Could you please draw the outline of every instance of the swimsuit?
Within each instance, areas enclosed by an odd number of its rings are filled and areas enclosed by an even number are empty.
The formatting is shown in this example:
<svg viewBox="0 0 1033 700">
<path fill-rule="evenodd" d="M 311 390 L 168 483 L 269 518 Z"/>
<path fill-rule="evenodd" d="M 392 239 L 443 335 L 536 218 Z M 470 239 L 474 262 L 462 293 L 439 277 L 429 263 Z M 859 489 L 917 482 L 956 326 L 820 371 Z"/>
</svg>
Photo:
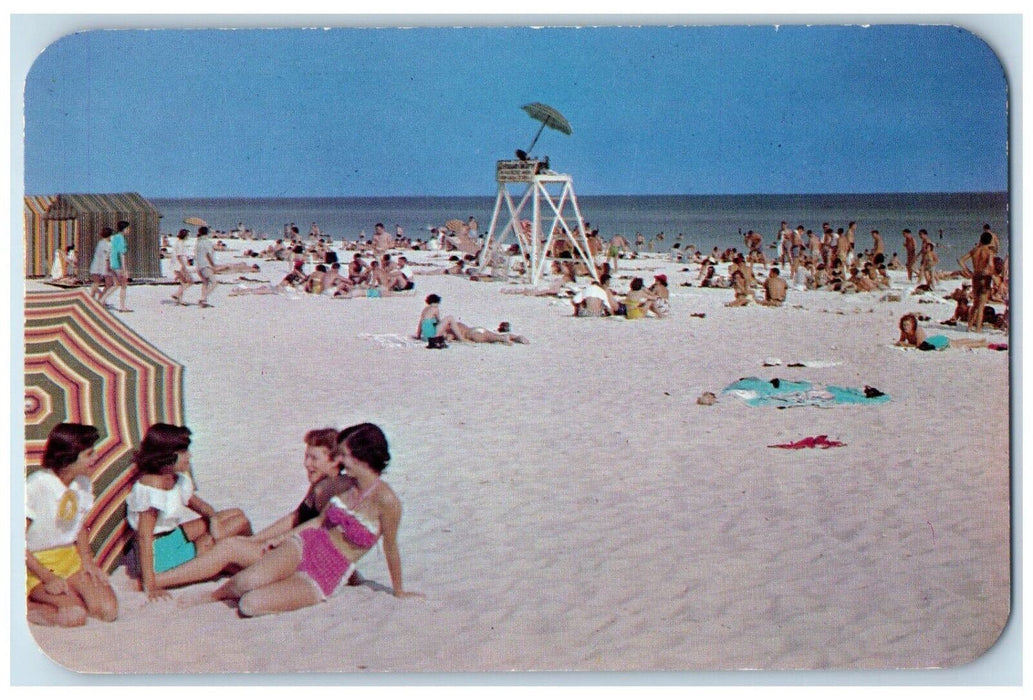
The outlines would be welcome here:
<svg viewBox="0 0 1033 700">
<path fill-rule="evenodd" d="M 420 339 L 428 339 L 437 335 L 437 331 L 438 319 L 434 318 L 428 318 L 421 321 Z"/>
<path fill-rule="evenodd" d="M 197 554 L 196 545 L 188 540 L 182 526 L 172 531 L 161 535 L 154 535 L 152 550 L 153 554 L 153 566 L 155 573 L 162 573 L 194 559 Z"/>
<path fill-rule="evenodd" d="M 355 565 L 337 549 L 329 535 L 329 529 L 337 529 L 347 543 L 364 550 L 372 548 L 380 537 L 379 523 L 370 523 L 354 510 L 379 484 L 379 480 L 360 496 L 354 507 L 349 508 L 338 495 L 333 497 L 327 505 L 322 527 L 302 530 L 295 535 L 301 547 L 302 557 L 296 571 L 305 575 L 318 587 L 322 601 L 334 594 L 354 571 Z"/>
</svg>

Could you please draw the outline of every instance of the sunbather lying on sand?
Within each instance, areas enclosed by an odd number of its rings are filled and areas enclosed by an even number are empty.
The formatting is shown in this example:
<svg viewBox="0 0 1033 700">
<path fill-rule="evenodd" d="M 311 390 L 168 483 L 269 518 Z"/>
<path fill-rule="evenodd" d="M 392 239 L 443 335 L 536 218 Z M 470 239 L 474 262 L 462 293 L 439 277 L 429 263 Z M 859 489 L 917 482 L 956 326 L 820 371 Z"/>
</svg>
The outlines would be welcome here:
<svg viewBox="0 0 1033 700">
<path fill-rule="evenodd" d="M 523 336 L 507 332 L 494 332 L 481 327 L 471 327 L 449 316 L 441 320 L 437 327 L 437 334 L 449 340 L 453 340 L 461 342 L 488 343 L 503 343 L 509 345 L 514 343 L 529 344 L 528 339 Z M 508 328 L 508 324 L 500 327 Z"/>
<path fill-rule="evenodd" d="M 240 262 L 221 265 L 216 265 L 214 269 L 217 274 L 247 272 L 255 272 L 260 271 L 259 265 Z"/>
<path fill-rule="evenodd" d="M 917 316 L 913 313 L 908 313 L 901 317 L 899 322 L 900 336 L 895 345 L 906 347 L 913 347 L 923 350 L 941 350 L 951 347 L 978 348 L 987 346 L 987 340 L 983 338 L 976 339 L 964 338 L 957 338 L 951 339 L 941 335 L 927 337 L 923 330 L 918 325 Z"/>
</svg>

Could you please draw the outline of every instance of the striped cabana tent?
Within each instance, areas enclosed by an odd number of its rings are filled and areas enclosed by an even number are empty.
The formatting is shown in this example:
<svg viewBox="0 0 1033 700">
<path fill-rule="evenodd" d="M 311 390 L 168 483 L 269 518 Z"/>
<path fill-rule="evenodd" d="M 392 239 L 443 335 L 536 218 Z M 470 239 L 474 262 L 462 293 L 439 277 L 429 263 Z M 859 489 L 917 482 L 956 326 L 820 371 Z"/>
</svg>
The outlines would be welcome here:
<svg viewBox="0 0 1033 700">
<path fill-rule="evenodd" d="M 47 220 L 46 215 L 50 207 L 56 199 L 56 195 L 33 195 L 24 197 L 24 221 L 26 257 L 25 272 L 26 277 L 40 277 L 48 275 L 55 251 L 63 251 L 67 245 L 76 245 L 76 222 L 72 220 Z"/>
<path fill-rule="evenodd" d="M 94 425 L 101 435 L 95 449 L 99 459 L 91 476 L 96 504 L 86 523 L 91 528 L 91 546 L 101 566 L 110 572 L 118 565 L 131 537 L 124 506 L 133 478 L 132 456 L 148 427 L 158 422 L 183 425 L 183 368 L 119 321 L 84 289 L 26 294 L 24 380 L 25 454 L 27 474 L 39 468 L 48 432 L 61 421 Z"/>
<path fill-rule="evenodd" d="M 128 221 L 131 225 L 130 234 L 127 238 L 130 275 L 134 278 L 161 278 L 159 225 L 160 213 L 157 208 L 136 192 L 112 194 L 80 194 L 30 195 L 25 197 L 25 277 L 40 277 L 48 274 L 56 251 L 63 253 L 66 246 L 74 244 L 77 257 L 77 278 L 84 282 L 89 280 L 88 269 L 102 229 L 107 226 L 115 229 L 119 221 Z"/>
</svg>

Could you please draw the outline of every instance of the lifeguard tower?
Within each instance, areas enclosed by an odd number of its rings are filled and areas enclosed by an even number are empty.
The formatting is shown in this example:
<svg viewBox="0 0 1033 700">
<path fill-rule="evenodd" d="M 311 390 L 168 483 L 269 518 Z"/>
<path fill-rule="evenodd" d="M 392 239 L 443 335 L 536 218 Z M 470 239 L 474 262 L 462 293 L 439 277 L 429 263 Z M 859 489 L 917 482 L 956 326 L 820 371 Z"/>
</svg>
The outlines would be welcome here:
<svg viewBox="0 0 1033 700">
<path fill-rule="evenodd" d="M 570 175 L 557 173 L 550 169 L 548 159 L 535 159 L 518 150 L 516 159 L 497 161 L 496 172 L 498 191 L 489 227 L 482 247 L 478 264 L 481 269 L 499 262 L 501 247 L 508 244 L 511 235 L 515 238 L 525 263 L 525 275 L 532 285 L 538 285 L 549 257 L 563 257 L 583 261 L 594 280 L 596 274 L 588 239 Z M 543 123 L 531 145 L 532 149 L 545 125 L 570 135 L 571 129 L 565 118 L 554 109 L 540 103 L 533 103 L 522 107 L 533 118 Z M 499 227 L 503 217 L 508 222 Z"/>
</svg>

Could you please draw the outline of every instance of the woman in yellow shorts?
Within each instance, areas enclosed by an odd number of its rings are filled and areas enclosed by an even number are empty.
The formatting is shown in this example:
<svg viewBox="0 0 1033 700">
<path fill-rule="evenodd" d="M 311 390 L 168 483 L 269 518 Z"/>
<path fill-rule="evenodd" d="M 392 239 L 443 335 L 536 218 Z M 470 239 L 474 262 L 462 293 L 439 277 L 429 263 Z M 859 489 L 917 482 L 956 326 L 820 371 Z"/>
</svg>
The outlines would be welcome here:
<svg viewBox="0 0 1033 700">
<path fill-rule="evenodd" d="M 26 484 L 26 534 L 27 600 L 28 620 L 35 624 L 70 627 L 85 625 L 87 615 L 108 622 L 116 619 L 118 611 L 117 599 L 106 574 L 95 562 L 89 544 L 89 532 L 84 523 L 94 501 L 89 474 L 97 461 L 93 448 L 100 435 L 94 426 L 61 422 L 52 430 L 45 445 L 41 468 L 28 476 Z"/>
</svg>

